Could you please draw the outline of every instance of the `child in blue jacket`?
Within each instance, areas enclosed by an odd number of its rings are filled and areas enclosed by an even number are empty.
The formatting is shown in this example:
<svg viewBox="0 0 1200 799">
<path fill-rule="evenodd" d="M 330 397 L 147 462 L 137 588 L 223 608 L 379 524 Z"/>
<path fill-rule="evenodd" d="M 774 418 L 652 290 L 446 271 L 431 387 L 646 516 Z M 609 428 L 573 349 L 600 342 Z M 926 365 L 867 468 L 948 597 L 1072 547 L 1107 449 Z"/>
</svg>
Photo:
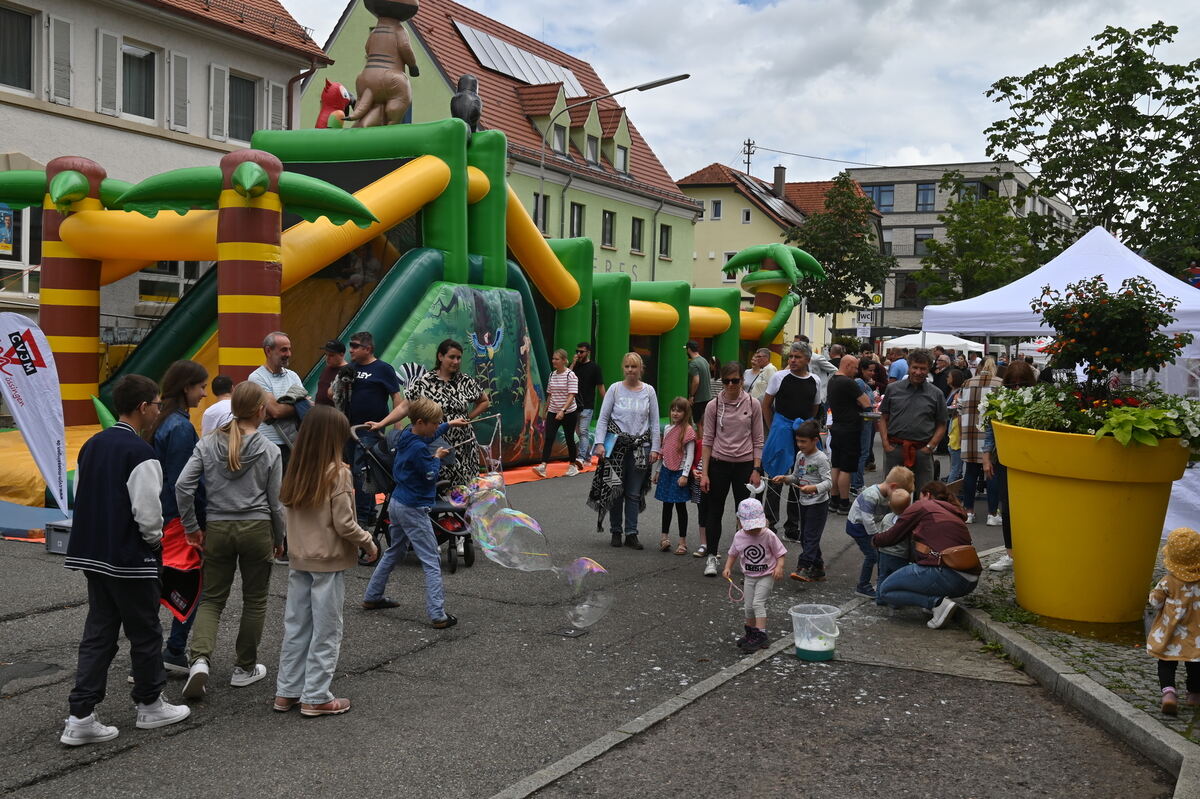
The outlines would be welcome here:
<svg viewBox="0 0 1200 799">
<path fill-rule="evenodd" d="M 436 500 L 436 486 L 442 460 L 451 451 L 441 446 L 432 454 L 429 443 L 446 433 L 449 427 L 468 425 L 466 418 L 444 423 L 441 406 L 429 398 L 420 398 L 409 402 L 410 426 L 401 433 L 396 442 L 393 469 L 394 488 L 389 503 L 390 545 L 381 558 L 369 582 L 362 604 L 364 609 L 371 610 L 399 607 L 399 603 L 383 595 L 391 572 L 410 546 L 420 559 L 425 576 L 426 608 L 434 628 L 443 629 L 456 625 L 458 619 L 445 611 L 439 549 L 429 516 L 429 510 Z"/>
</svg>

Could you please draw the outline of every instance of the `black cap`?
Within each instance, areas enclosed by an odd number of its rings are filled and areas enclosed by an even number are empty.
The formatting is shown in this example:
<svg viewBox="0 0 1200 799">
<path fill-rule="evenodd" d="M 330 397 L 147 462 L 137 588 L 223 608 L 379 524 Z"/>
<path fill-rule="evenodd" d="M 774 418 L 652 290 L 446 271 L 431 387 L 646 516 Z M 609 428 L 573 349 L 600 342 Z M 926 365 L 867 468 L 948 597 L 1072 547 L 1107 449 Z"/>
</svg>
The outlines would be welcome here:
<svg viewBox="0 0 1200 799">
<path fill-rule="evenodd" d="M 332 339 L 325 343 L 322 348 L 323 352 L 335 354 L 344 355 L 346 351 L 346 346 L 340 340 Z"/>
</svg>

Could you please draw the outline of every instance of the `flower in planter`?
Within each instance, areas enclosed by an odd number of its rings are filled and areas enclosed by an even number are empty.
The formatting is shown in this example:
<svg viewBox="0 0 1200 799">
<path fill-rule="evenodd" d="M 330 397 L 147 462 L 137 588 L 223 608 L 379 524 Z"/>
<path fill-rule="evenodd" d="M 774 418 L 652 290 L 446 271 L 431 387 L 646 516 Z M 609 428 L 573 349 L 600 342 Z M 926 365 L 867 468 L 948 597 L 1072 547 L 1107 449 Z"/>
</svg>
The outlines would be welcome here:
<svg viewBox="0 0 1200 799">
<path fill-rule="evenodd" d="M 985 398 L 982 418 L 1027 428 L 1113 437 L 1123 445 L 1138 443 L 1154 447 L 1162 438 L 1176 438 L 1195 451 L 1200 450 L 1200 402 L 1163 392 L 1156 383 L 1142 389 L 1120 385 L 1120 373 L 1156 369 L 1174 361 L 1194 337 L 1189 333 L 1166 334 L 1161 329 L 1174 320 L 1173 312 L 1179 300 L 1163 295 L 1148 279 L 1137 277 L 1125 280 L 1117 290 L 1111 291 L 1101 275 L 1072 283 L 1062 292 L 1047 286 L 1030 304 L 1058 334 L 1045 349 L 1057 369 L 1083 367 L 1085 379 L 1082 384 L 1040 384 L 1028 388 L 995 390 Z"/>
</svg>

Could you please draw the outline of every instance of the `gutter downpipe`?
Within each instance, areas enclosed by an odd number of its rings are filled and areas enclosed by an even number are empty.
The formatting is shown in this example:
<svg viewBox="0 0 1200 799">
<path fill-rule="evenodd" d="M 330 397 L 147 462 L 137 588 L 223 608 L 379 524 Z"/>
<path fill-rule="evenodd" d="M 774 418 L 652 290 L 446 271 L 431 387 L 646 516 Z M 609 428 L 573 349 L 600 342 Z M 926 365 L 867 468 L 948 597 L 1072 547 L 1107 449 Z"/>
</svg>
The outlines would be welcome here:
<svg viewBox="0 0 1200 799">
<path fill-rule="evenodd" d="M 658 236 L 659 234 L 657 220 L 659 213 L 665 204 L 665 200 L 660 199 L 658 207 L 654 212 L 652 216 L 652 244 L 650 270 L 650 281 L 653 282 L 656 278 L 656 270 L 657 254 L 659 247 Z"/>
<path fill-rule="evenodd" d="M 574 173 L 566 173 L 567 179 L 562 188 L 560 194 L 560 222 L 559 239 L 565 238 L 566 193 L 573 182 L 574 177 Z"/>
<path fill-rule="evenodd" d="M 288 82 L 286 88 L 287 95 L 286 104 L 286 129 L 290 130 L 294 129 L 293 121 L 294 113 L 294 91 L 295 85 L 298 81 L 303 80 L 312 75 L 317 71 L 317 66 L 315 60 L 310 62 L 310 68 L 301 72 L 291 78 Z"/>
</svg>

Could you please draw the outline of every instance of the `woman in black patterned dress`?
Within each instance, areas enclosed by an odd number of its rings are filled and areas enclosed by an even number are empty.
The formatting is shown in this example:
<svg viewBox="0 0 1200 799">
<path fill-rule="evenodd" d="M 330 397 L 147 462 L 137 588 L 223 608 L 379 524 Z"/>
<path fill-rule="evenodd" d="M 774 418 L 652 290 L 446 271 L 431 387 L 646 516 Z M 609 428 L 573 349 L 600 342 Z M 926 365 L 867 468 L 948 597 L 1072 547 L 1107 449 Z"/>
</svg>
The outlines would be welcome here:
<svg viewBox="0 0 1200 799">
<path fill-rule="evenodd" d="M 439 344 L 434 368 L 412 382 L 407 389 L 406 398 L 428 397 L 441 405 L 446 422 L 461 418 L 473 420 L 487 410 L 491 402 L 477 379 L 461 372 L 463 349 L 461 343 L 448 338 Z M 451 485 L 465 485 L 480 473 L 478 450 L 471 427 L 453 427 L 445 434 L 445 438 L 454 449 L 455 464 L 443 464 L 440 479 L 450 480 Z"/>
</svg>

